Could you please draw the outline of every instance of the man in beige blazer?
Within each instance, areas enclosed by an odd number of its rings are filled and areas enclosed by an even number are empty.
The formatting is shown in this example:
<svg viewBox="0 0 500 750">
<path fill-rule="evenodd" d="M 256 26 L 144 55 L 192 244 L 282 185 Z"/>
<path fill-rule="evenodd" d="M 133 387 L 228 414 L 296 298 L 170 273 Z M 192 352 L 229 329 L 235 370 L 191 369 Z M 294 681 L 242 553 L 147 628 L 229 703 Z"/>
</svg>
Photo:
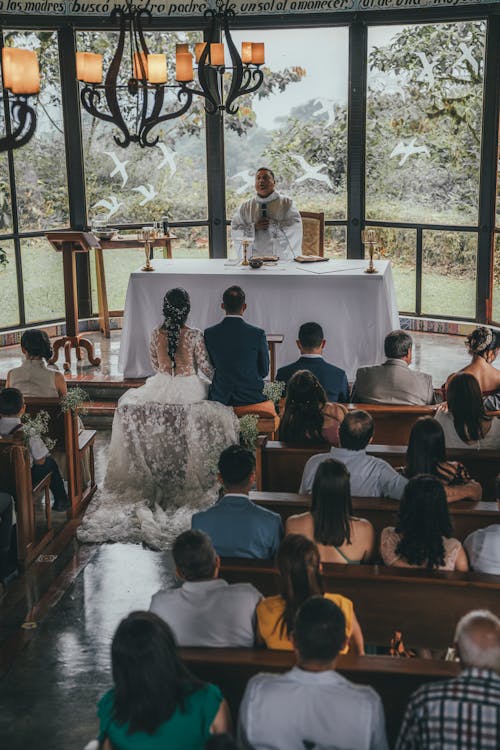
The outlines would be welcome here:
<svg viewBox="0 0 500 750">
<path fill-rule="evenodd" d="M 400 404 L 417 405 L 431 404 L 435 402 L 431 375 L 408 369 L 412 359 L 412 350 L 413 342 L 411 336 L 401 330 L 396 330 L 388 334 L 384 343 L 385 354 L 388 360 L 381 365 L 360 368 L 357 372 L 352 394 L 351 401 L 359 403 Z"/>
</svg>

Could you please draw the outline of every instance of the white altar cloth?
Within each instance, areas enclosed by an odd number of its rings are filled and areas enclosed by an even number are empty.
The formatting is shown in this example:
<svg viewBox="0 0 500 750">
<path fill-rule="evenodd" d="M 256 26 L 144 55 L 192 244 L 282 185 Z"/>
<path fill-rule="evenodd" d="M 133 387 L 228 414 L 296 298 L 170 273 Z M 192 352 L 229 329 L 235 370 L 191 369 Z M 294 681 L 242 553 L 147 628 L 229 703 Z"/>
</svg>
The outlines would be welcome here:
<svg viewBox="0 0 500 750">
<path fill-rule="evenodd" d="M 269 334 L 285 334 L 284 342 L 276 347 L 277 367 L 295 361 L 299 355 L 296 343 L 299 325 L 314 320 L 322 325 L 326 340 L 325 359 L 347 371 L 348 379 L 353 379 L 358 367 L 384 362 L 383 343 L 387 333 L 399 327 L 398 311 L 390 261 L 375 261 L 379 273 L 370 275 L 363 272 L 367 262 L 358 260 L 333 260 L 320 264 L 322 274 L 311 273 L 308 266 L 292 262 L 281 262 L 275 267 L 269 266 L 256 270 L 235 265 L 231 261 L 220 259 L 159 259 L 152 262 L 156 272 L 135 271 L 130 276 L 126 298 L 119 362 L 119 367 L 126 378 L 142 378 L 153 374 L 149 353 L 149 342 L 152 329 L 162 323 L 162 302 L 165 292 L 172 287 L 183 287 L 190 293 L 191 311 L 187 324 L 203 329 L 220 321 L 224 314 L 220 307 L 223 291 L 234 283 L 244 288 L 248 308 L 244 316 L 246 321 L 262 328 Z"/>
</svg>

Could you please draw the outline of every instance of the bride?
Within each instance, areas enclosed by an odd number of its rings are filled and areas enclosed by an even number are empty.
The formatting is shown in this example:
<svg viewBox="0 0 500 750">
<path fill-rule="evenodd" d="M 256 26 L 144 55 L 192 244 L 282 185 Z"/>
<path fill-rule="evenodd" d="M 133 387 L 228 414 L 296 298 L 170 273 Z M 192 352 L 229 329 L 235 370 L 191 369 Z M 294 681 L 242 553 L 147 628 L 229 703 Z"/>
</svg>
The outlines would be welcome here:
<svg viewBox="0 0 500 750">
<path fill-rule="evenodd" d="M 178 533 L 189 527 L 192 513 L 215 502 L 217 495 L 216 467 L 220 451 L 239 440 L 239 423 L 232 409 L 219 403 L 206 400 L 210 381 L 214 372 L 206 349 L 202 332 L 186 325 L 190 309 L 189 294 L 183 289 L 175 288 L 168 291 L 163 302 L 163 324 L 152 331 L 149 353 L 155 373 L 142 387 L 129 389 L 119 400 L 114 416 L 105 477 L 102 490 L 98 491 L 88 508 L 78 534 L 81 541 L 143 541 L 155 548 L 164 549 Z"/>
</svg>

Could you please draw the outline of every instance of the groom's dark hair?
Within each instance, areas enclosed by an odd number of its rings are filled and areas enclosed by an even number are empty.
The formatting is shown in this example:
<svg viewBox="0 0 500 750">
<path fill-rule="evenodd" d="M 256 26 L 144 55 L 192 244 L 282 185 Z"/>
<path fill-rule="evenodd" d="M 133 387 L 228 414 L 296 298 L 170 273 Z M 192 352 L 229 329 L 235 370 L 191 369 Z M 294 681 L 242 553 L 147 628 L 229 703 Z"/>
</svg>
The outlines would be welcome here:
<svg viewBox="0 0 500 750">
<path fill-rule="evenodd" d="M 188 530 L 179 535 L 175 540 L 172 549 L 172 553 L 176 568 L 185 580 L 190 581 L 207 580 L 212 579 L 215 573 L 217 562 L 217 556 L 214 548 L 208 535 L 200 530 Z"/>
<path fill-rule="evenodd" d="M 218 470 L 220 474 L 225 488 L 238 488 L 244 485 L 254 470 L 255 468 L 255 459 L 253 453 L 239 445 L 232 445 L 227 448 L 221 453 L 218 464 Z"/>
<path fill-rule="evenodd" d="M 223 305 L 227 313 L 232 314 L 239 313 L 245 303 L 245 292 L 238 286 L 234 285 L 225 290 L 223 297 Z"/>
</svg>

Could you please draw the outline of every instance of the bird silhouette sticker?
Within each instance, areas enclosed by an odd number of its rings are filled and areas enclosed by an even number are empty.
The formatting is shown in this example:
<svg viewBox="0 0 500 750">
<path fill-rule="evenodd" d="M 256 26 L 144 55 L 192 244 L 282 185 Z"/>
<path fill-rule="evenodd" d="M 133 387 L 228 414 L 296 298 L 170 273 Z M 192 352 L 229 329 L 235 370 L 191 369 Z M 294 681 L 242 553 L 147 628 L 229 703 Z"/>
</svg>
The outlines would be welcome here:
<svg viewBox="0 0 500 750">
<path fill-rule="evenodd" d="M 309 163 L 300 155 L 294 154 L 290 154 L 291 158 L 298 162 L 305 173 L 294 181 L 295 184 L 299 184 L 304 182 L 307 180 L 311 180 L 324 183 L 330 187 L 332 187 L 330 179 L 327 175 L 320 173 L 325 168 L 325 164 L 313 165 Z"/>
<path fill-rule="evenodd" d="M 170 170 L 170 178 L 174 175 L 177 170 L 176 161 L 177 153 L 170 149 L 163 143 L 158 143 L 158 146 L 161 151 L 163 155 L 163 159 L 161 161 L 157 166 L 158 170 L 168 166 Z"/>
<path fill-rule="evenodd" d="M 102 199 L 92 206 L 92 209 L 97 209 L 104 208 L 108 213 L 106 217 L 106 220 L 110 219 L 119 209 L 123 204 L 123 202 L 118 203 L 118 201 L 114 195 L 110 195 L 107 199 Z"/>
<path fill-rule="evenodd" d="M 143 196 L 143 200 L 139 204 L 140 207 L 145 205 L 156 197 L 158 193 L 151 184 L 146 185 L 148 186 L 143 185 L 137 186 L 139 187 L 132 188 L 132 190 L 138 192 Z"/>
<path fill-rule="evenodd" d="M 124 188 L 128 180 L 128 174 L 125 168 L 129 161 L 129 160 L 120 161 L 114 152 L 103 152 L 107 155 L 113 160 L 115 166 L 114 170 L 110 173 L 110 177 L 113 177 L 118 174 L 122 177 L 122 183 L 121 187 Z"/>
<path fill-rule="evenodd" d="M 410 156 L 417 154 L 424 153 L 429 154 L 429 150 L 427 146 L 423 145 L 419 146 L 415 146 L 416 137 L 410 140 L 406 145 L 402 141 L 398 143 L 391 153 L 390 158 L 397 156 L 402 156 L 398 166 L 402 166 Z"/>
</svg>

